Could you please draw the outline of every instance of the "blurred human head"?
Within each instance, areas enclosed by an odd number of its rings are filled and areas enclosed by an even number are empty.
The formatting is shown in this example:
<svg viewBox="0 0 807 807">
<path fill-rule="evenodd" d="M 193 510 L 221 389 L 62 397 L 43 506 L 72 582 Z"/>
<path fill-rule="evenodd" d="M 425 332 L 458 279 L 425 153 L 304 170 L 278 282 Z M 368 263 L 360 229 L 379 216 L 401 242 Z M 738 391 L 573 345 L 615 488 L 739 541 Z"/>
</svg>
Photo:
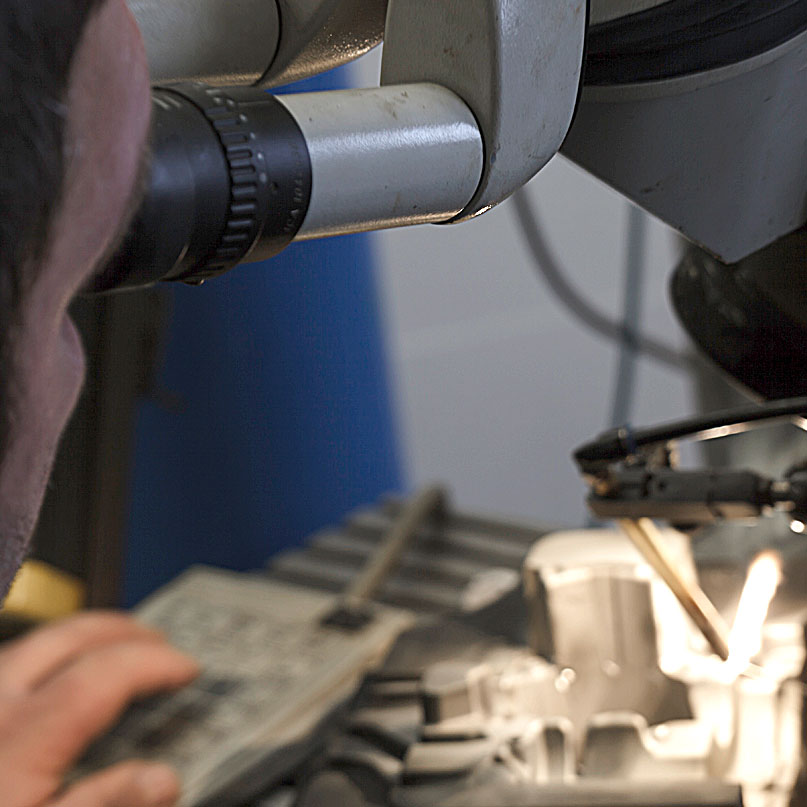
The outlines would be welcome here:
<svg viewBox="0 0 807 807">
<path fill-rule="evenodd" d="M 67 311 L 71 299 L 113 246 L 133 209 L 147 140 L 150 106 L 148 72 L 139 32 L 124 0 L 5 0 L 0 9 L 0 597 L 4 594 L 27 549 L 60 436 L 78 396 L 84 372 L 83 349 Z"/>
</svg>

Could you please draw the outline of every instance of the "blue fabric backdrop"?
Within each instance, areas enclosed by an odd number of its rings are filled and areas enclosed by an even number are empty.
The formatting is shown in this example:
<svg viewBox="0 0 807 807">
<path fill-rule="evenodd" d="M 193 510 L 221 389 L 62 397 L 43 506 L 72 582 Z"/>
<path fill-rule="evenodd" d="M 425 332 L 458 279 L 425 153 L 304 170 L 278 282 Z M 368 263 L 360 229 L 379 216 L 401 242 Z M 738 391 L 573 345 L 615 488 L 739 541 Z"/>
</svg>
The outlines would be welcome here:
<svg viewBox="0 0 807 807">
<path fill-rule="evenodd" d="M 192 563 L 202 562 L 238 569 L 260 567 L 273 552 L 298 543 L 315 528 L 338 521 L 348 509 L 376 498 L 383 491 L 401 488 L 402 478 L 392 418 L 369 237 L 349 236 L 293 245 L 274 260 L 240 267 L 200 288 L 172 287 L 172 314 L 160 385 L 178 398 L 176 408 L 148 400 L 141 405 L 138 422 L 125 572 L 125 604 L 130 605 Z M 341 82 L 338 72 L 301 85 L 306 89 L 332 88 Z"/>
</svg>

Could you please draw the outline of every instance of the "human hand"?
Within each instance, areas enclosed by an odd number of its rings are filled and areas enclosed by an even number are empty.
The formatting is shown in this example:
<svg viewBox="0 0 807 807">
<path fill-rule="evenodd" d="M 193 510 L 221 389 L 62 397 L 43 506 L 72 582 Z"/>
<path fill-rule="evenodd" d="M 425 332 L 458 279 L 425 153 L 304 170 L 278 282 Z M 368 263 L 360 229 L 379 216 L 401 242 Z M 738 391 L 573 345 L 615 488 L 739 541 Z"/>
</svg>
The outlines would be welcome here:
<svg viewBox="0 0 807 807">
<path fill-rule="evenodd" d="M 94 738 L 112 725 L 132 699 L 185 685 L 199 672 L 194 662 L 168 645 L 160 634 L 119 613 L 89 612 L 40 629 L 0 649 L 0 803 L 5 807 L 166 807 L 175 803 L 180 791 L 176 775 L 167 766 L 137 761 L 123 762 L 79 781 L 65 789 L 63 778 Z"/>
</svg>

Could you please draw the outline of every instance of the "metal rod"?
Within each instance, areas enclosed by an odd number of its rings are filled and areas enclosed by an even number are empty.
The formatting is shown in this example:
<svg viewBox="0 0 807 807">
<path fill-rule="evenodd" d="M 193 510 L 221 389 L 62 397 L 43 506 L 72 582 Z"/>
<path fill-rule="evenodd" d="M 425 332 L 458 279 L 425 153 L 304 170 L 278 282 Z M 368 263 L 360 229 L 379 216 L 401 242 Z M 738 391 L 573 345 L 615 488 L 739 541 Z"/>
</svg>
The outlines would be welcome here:
<svg viewBox="0 0 807 807">
<path fill-rule="evenodd" d="M 618 523 L 620 527 L 630 539 L 650 566 L 654 569 L 669 587 L 687 613 L 693 620 L 715 653 L 723 660 L 727 660 L 729 655 L 728 636 L 728 629 L 723 619 L 709 598 L 696 582 L 685 579 L 679 570 L 660 533 L 653 521 L 647 518 L 635 519 L 620 519 Z"/>
<path fill-rule="evenodd" d="M 445 508 L 446 496 L 445 490 L 439 486 L 431 486 L 422 490 L 407 502 L 383 539 L 380 545 L 359 574 L 344 592 L 342 606 L 349 608 L 360 607 L 370 599 L 384 583 L 392 569 L 398 564 L 401 556 L 411 543 L 424 522 L 441 512 Z"/>
</svg>

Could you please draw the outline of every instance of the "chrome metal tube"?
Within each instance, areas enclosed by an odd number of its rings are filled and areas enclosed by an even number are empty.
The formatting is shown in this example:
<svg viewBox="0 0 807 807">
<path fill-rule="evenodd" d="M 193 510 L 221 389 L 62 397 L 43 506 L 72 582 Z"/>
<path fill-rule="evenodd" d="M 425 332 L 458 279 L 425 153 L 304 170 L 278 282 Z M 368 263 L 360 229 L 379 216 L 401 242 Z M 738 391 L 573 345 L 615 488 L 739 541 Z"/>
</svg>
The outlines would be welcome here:
<svg viewBox="0 0 807 807">
<path fill-rule="evenodd" d="M 293 116 L 305 137 L 311 160 L 312 188 L 308 213 L 296 238 L 305 239 L 414 224 L 449 220 L 463 209 L 476 191 L 483 168 L 483 143 L 475 118 L 463 101 L 446 88 L 426 83 L 359 90 L 283 95 L 277 97 Z"/>
</svg>

